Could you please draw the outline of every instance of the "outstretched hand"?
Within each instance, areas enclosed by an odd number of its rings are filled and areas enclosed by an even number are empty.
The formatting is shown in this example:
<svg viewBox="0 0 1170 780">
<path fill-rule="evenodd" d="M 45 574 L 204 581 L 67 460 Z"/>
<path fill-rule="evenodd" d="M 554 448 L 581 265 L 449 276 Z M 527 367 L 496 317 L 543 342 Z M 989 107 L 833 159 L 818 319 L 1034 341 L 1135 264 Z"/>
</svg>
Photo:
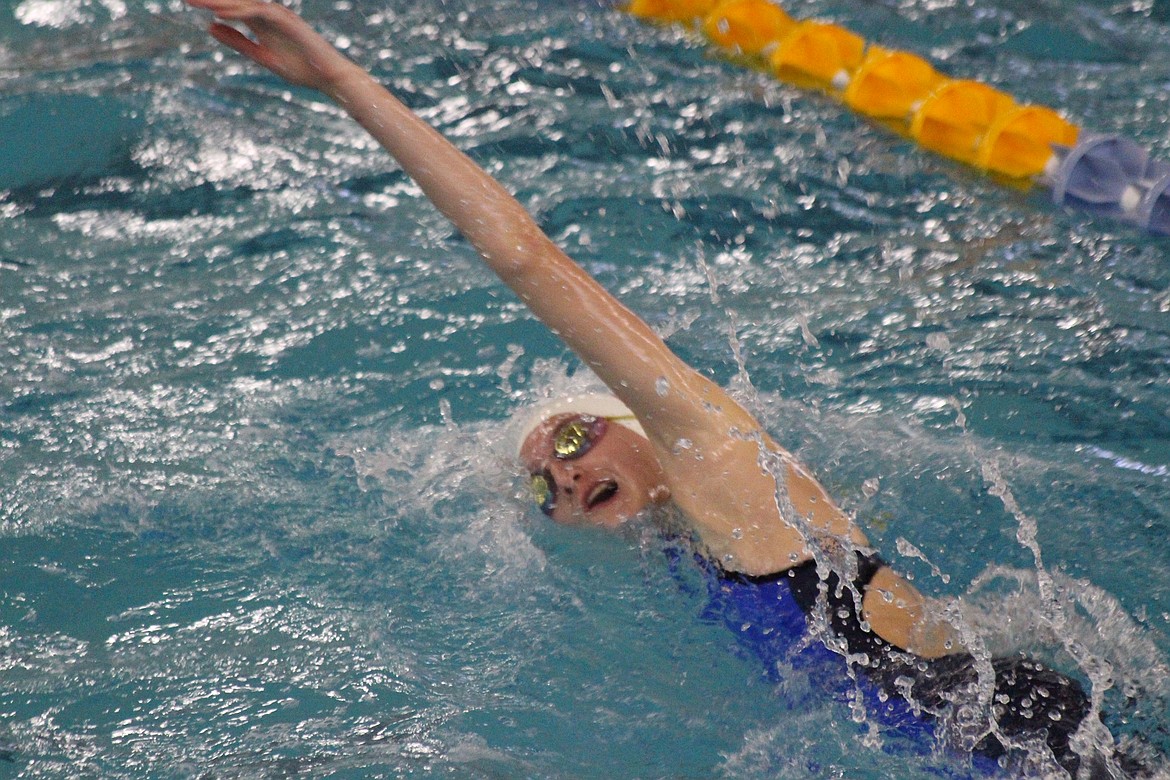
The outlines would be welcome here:
<svg viewBox="0 0 1170 780">
<path fill-rule="evenodd" d="M 212 24 L 209 31 L 216 39 L 291 83 L 327 92 L 355 66 L 292 11 L 276 3 L 263 0 L 187 0 L 189 5 L 212 11 L 219 20 L 244 23 L 255 36 L 255 41 L 233 27 L 218 21 Z"/>
</svg>

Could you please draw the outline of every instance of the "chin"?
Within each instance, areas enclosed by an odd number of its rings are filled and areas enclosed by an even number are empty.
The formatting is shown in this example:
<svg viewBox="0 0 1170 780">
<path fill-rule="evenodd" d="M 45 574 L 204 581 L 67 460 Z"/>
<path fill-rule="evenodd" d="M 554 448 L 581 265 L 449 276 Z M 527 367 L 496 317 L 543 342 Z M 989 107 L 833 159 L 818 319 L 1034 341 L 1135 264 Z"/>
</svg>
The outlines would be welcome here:
<svg viewBox="0 0 1170 780">
<path fill-rule="evenodd" d="M 617 528 L 633 520 L 653 506 L 653 502 L 646 501 L 642 502 L 634 502 L 624 505 L 609 507 L 605 515 L 594 520 L 597 525 L 609 528 Z"/>
<path fill-rule="evenodd" d="M 612 515 L 607 514 L 606 516 L 589 518 L 585 521 L 589 524 L 604 528 L 617 528 L 628 522 L 636 513 L 630 513 L 620 512 Z"/>
</svg>

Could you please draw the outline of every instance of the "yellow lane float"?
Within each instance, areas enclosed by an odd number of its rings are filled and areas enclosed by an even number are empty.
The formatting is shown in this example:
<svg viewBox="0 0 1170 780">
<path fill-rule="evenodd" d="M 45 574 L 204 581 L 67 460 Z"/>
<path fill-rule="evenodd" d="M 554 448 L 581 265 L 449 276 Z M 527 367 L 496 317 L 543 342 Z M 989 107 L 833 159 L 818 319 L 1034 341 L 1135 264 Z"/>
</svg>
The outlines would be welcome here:
<svg viewBox="0 0 1170 780">
<path fill-rule="evenodd" d="M 1010 95 L 976 81 L 959 80 L 945 82 L 913 109 L 910 130 L 910 136 L 923 147 L 964 163 L 973 164 L 981 141 L 989 128 L 1000 118 L 1016 107 L 1015 101 Z"/>
<path fill-rule="evenodd" d="M 1011 95 L 977 81 L 949 78 L 920 56 L 879 46 L 836 24 L 813 20 L 794 21 L 782 8 L 768 0 L 632 0 L 625 9 L 634 16 L 655 22 L 682 24 L 702 33 L 713 46 L 771 72 L 775 77 L 792 84 L 826 91 L 854 110 L 907 135 L 923 147 L 996 176 L 1052 188 L 1054 202 L 1129 222 L 1156 233 L 1170 234 L 1170 163 L 1149 160 L 1148 151 L 1125 139 L 1090 135 L 1049 107 L 1019 104 Z"/>
<path fill-rule="evenodd" d="M 790 33 L 781 40 L 769 59 L 771 70 L 778 78 L 799 83 L 810 83 L 818 87 L 840 91 L 847 85 L 850 75 L 862 62 L 865 46 L 864 39 L 840 26 L 816 21 L 805 21 L 796 25 Z"/>
<path fill-rule="evenodd" d="M 692 24 L 697 20 L 704 19 L 722 0 L 633 0 L 626 8 L 627 13 L 642 19 L 664 23 L 677 23 Z"/>
<path fill-rule="evenodd" d="M 1053 156 L 1053 149 L 1057 146 L 1071 147 L 1077 143 L 1079 129 L 1050 108 L 1032 105 L 1019 107 L 1004 114 L 988 128 L 976 152 L 975 165 L 983 170 L 1016 178 L 1031 178 L 1041 174 Z"/>
<path fill-rule="evenodd" d="M 880 119 L 904 120 L 911 115 L 913 106 L 921 102 L 946 80 L 927 60 L 912 54 L 887 49 L 871 44 L 868 48 L 864 59 L 853 75 L 842 97 L 846 105 L 864 115 Z"/>
<path fill-rule="evenodd" d="M 796 25 L 795 21 L 779 7 L 765 0 L 726 0 L 715 7 L 706 17 L 703 24 L 703 32 L 711 42 L 722 48 L 749 55 L 760 55 L 788 35 Z"/>
</svg>

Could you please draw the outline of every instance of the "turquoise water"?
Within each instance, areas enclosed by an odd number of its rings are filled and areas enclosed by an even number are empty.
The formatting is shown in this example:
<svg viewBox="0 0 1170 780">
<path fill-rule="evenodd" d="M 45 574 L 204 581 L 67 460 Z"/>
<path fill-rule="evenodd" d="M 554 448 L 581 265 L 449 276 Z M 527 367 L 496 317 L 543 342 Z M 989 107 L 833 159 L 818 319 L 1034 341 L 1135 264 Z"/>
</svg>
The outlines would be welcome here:
<svg viewBox="0 0 1170 780">
<path fill-rule="evenodd" d="M 0 777 L 932 777 L 962 770 L 955 758 L 898 756 L 898 736 L 856 725 L 840 702 L 794 712 L 788 694 L 802 683 L 768 684 L 725 628 L 700 620 L 704 601 L 671 579 L 649 531 L 613 535 L 549 527 L 525 502 L 508 462 L 511 413 L 524 403 L 588 382 L 571 356 L 536 325 L 373 144 L 332 108 L 214 50 L 201 30 L 205 19 L 171 2 L 3 0 L 0 16 Z M 303 12 L 514 190 L 556 240 L 665 335 L 684 358 L 732 387 L 858 516 L 877 545 L 932 596 L 958 600 L 990 648 L 1024 647 L 1083 679 L 1114 680 L 1104 697 L 1111 731 L 1170 747 L 1165 667 L 1170 658 L 1170 242 L 1053 206 L 928 155 L 822 99 L 716 60 L 674 31 L 643 26 L 590 2 L 303 2 Z M 874 39 L 934 56 L 949 73 L 991 81 L 1021 99 L 1060 107 L 1086 128 L 1127 134 L 1170 159 L 1170 19 L 1163 3 L 810 2 L 793 13 L 831 17 Z M 1056 601 L 1037 596 L 1037 573 L 1056 584 Z"/>
</svg>

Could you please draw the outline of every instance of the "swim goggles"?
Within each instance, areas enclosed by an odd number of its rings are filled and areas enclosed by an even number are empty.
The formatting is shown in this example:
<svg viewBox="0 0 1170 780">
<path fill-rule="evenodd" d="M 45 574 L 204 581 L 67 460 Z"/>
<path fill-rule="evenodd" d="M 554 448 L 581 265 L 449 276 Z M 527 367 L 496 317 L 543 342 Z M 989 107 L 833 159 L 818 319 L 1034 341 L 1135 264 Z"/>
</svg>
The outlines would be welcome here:
<svg viewBox="0 0 1170 780">
<path fill-rule="evenodd" d="M 608 422 L 633 419 L 633 415 L 614 417 L 601 417 L 585 414 L 581 414 L 566 420 L 556 430 L 552 438 L 552 448 L 554 457 L 558 460 L 566 461 L 578 459 L 588 453 L 605 434 L 608 429 Z M 542 512 L 551 517 L 556 505 L 556 484 L 549 469 L 530 474 L 530 489 L 534 500 Z"/>
</svg>

